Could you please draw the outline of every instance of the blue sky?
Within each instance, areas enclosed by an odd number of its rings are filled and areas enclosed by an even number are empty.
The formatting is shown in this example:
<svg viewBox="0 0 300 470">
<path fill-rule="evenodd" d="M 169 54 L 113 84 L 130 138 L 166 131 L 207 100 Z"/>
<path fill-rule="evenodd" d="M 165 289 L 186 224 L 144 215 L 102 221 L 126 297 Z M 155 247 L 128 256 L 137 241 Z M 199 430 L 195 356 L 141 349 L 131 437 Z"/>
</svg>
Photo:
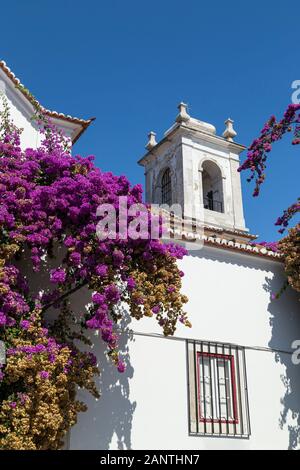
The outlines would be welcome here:
<svg viewBox="0 0 300 470">
<path fill-rule="evenodd" d="M 220 135 L 224 129 L 224 120 L 229 116 L 234 119 L 239 142 L 248 145 L 256 137 L 267 118 L 272 114 L 280 117 L 291 100 L 291 82 L 300 79 L 299 27 L 300 1 L 278 2 L 253 0 L 247 3 L 236 0 L 207 2 L 199 0 L 108 0 L 71 0 L 15 0 L 1 4 L 1 57 L 44 106 L 80 117 L 96 116 L 97 120 L 82 137 L 74 149 L 78 154 L 95 154 L 98 167 L 120 174 L 126 174 L 133 183 L 144 181 L 143 169 L 135 163 L 143 155 L 148 131 L 154 129 L 160 137 L 173 122 L 177 112 L 177 103 L 182 100 L 189 104 L 190 114 L 215 125 Z M 273 223 L 283 210 L 299 196 L 300 148 L 291 146 L 288 138 L 275 147 L 270 159 L 267 180 L 259 198 L 252 198 L 252 186 L 246 183 L 246 175 L 243 176 L 244 207 L 247 225 L 252 233 L 260 234 L 260 239 L 273 240 L 279 237 Z"/>
</svg>

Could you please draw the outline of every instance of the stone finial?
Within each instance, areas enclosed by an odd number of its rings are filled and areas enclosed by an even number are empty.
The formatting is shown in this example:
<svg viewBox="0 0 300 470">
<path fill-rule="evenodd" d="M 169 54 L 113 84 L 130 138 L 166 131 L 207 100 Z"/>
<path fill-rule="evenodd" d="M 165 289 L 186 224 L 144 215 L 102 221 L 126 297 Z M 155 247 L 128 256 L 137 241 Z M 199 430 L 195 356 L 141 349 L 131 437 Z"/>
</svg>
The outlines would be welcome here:
<svg viewBox="0 0 300 470">
<path fill-rule="evenodd" d="M 148 136 L 149 140 L 145 148 L 150 151 L 153 148 L 157 145 L 156 138 L 156 133 L 152 131 L 148 134 Z"/>
<path fill-rule="evenodd" d="M 233 125 L 234 121 L 232 119 L 228 118 L 225 122 L 226 128 L 223 134 L 223 137 L 227 140 L 233 142 L 234 137 L 238 134 L 234 131 Z"/>
<path fill-rule="evenodd" d="M 180 102 L 178 106 L 179 113 L 176 118 L 176 122 L 180 123 L 183 122 L 187 122 L 190 118 L 189 114 L 187 112 L 187 104 Z"/>
</svg>

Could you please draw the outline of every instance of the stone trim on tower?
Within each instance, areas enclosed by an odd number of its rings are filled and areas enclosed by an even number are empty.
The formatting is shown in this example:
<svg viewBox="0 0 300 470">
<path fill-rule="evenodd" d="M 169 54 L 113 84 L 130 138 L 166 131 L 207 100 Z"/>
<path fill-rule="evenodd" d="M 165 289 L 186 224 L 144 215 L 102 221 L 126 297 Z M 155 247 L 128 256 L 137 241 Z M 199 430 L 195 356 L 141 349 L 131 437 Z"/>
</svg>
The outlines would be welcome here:
<svg viewBox="0 0 300 470">
<path fill-rule="evenodd" d="M 160 178 L 165 168 L 170 168 L 172 190 L 172 203 L 180 204 L 185 217 L 195 219 L 217 229 L 236 230 L 248 233 L 244 219 L 240 175 L 237 170 L 239 166 L 239 155 L 246 148 L 232 140 L 237 134 L 233 127 L 233 122 L 230 118 L 225 121 L 226 128 L 222 137 L 218 136 L 213 125 L 194 118 L 189 115 L 186 104 L 182 102 L 178 105 L 179 112 L 173 125 L 165 133 L 163 138 L 157 142 L 155 133 L 151 131 L 146 147 L 148 151 L 138 163 L 145 167 L 146 181 L 146 198 L 149 203 L 162 204 L 159 196 Z"/>
</svg>

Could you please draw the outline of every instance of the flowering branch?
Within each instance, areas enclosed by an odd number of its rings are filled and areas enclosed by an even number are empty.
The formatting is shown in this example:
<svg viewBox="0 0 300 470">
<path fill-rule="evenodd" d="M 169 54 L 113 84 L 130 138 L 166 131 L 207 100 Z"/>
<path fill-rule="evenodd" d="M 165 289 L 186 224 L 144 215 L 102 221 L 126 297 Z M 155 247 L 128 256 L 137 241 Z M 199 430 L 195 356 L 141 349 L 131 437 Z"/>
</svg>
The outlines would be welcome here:
<svg viewBox="0 0 300 470">
<path fill-rule="evenodd" d="M 251 176 L 246 180 L 249 182 L 255 178 L 255 188 L 253 194 L 255 197 L 259 195 L 261 185 L 262 185 L 266 177 L 265 172 L 268 155 L 271 152 L 273 143 L 282 139 L 285 134 L 289 132 L 293 132 L 293 136 L 292 145 L 300 145 L 300 104 L 290 104 L 284 114 L 283 118 L 279 121 L 277 121 L 274 115 L 267 121 L 262 130 L 259 138 L 255 139 L 249 148 L 246 159 L 243 164 L 239 167 L 238 171 L 249 170 L 251 171 Z M 282 234 L 292 218 L 300 209 L 300 198 L 298 201 L 285 210 L 282 216 L 278 218 L 275 225 L 284 227 L 278 231 Z"/>
<path fill-rule="evenodd" d="M 256 178 L 253 196 L 258 196 L 260 191 L 261 186 L 265 180 L 265 172 L 268 155 L 272 149 L 273 143 L 283 138 L 286 133 L 292 132 L 293 136 L 292 145 L 300 145 L 300 104 L 290 104 L 285 112 L 283 118 L 279 121 L 273 116 L 269 119 L 263 128 L 260 137 L 254 140 L 249 149 L 245 162 L 239 167 L 238 171 L 250 170 L 252 175 L 248 178 L 248 182 Z M 289 283 L 295 289 L 300 291 L 300 252 L 299 245 L 300 224 L 289 230 L 289 235 L 278 242 L 261 242 L 262 245 L 273 251 L 278 251 L 284 256 L 285 270 L 288 280 L 277 294 L 273 294 L 271 298 L 278 298 L 284 291 Z M 282 227 L 278 231 L 282 234 L 288 226 L 295 214 L 300 212 L 300 198 L 283 212 L 282 216 L 278 218 L 275 225 Z"/>
<path fill-rule="evenodd" d="M 88 284 L 88 281 L 84 281 L 73 288 L 67 291 L 61 295 L 56 298 L 55 299 L 55 300 L 42 307 L 41 312 L 43 314 L 49 309 L 54 306 L 59 305 L 60 303 L 71 295 L 79 290 Z"/>
<path fill-rule="evenodd" d="M 102 204 L 112 204 L 116 211 L 116 223 L 120 225 L 118 203 L 120 196 L 126 196 L 127 206 L 142 203 L 142 191 L 139 185 L 131 186 L 126 177 L 101 172 L 93 163 L 93 157 L 71 156 L 68 142 L 41 110 L 37 110 L 38 120 L 44 139 L 39 149 L 22 149 L 20 145 L 20 132 L 10 121 L 8 105 L 4 98 L 4 105 L 0 118 L 0 337 L 7 347 L 7 364 L 0 367 L 0 449 L 59 449 L 62 445 L 64 435 L 76 421 L 78 413 L 87 407 L 75 398 L 78 387 L 85 388 L 95 397 L 99 396 L 94 380 L 98 373 L 97 360 L 91 352 L 81 352 L 79 345 L 87 342 L 85 331 L 99 330 L 98 338 L 106 344 L 109 357 L 120 373 L 126 370 L 126 361 L 122 358 L 118 345 L 117 325 L 121 318 L 115 307 L 124 301 L 132 318 L 152 317 L 161 327 L 165 335 L 173 335 L 179 322 L 190 327 L 184 308 L 187 298 L 180 293 L 182 273 L 176 263 L 187 253 L 180 245 L 164 244 L 158 239 L 121 238 L 101 240 L 97 237 L 98 207 Z M 24 252 L 30 250 L 29 268 L 37 272 L 43 267 L 53 289 L 49 288 L 41 297 L 35 295 L 19 267 Z M 67 297 L 87 285 L 87 309 L 79 319 L 68 307 Z M 50 270 L 48 261 L 57 245 L 65 255 L 62 263 Z M 44 315 L 51 306 L 58 310 L 54 323 L 49 325 Z"/>
<path fill-rule="evenodd" d="M 248 180 L 249 182 L 256 177 L 256 183 L 253 195 L 258 197 L 261 184 L 264 182 L 267 157 L 271 150 L 273 143 L 279 140 L 288 132 L 292 131 L 294 125 L 294 138 L 291 144 L 296 145 L 300 144 L 300 105 L 290 104 L 287 109 L 282 120 L 279 121 L 273 116 L 268 120 L 262 130 L 259 138 L 254 140 L 249 149 L 245 162 L 239 167 L 238 171 L 249 169 L 252 173 Z"/>
</svg>

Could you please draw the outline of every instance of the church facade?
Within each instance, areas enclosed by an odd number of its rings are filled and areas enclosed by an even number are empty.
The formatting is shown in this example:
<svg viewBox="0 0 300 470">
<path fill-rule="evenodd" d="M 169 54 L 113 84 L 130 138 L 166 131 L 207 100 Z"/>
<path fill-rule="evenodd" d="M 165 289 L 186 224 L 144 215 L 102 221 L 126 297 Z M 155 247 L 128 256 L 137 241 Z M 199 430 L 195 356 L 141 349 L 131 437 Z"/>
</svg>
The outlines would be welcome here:
<svg viewBox="0 0 300 470">
<path fill-rule="evenodd" d="M 190 254 L 178 263 L 184 274 L 182 291 L 190 298 L 186 307 L 192 326 L 191 330 L 180 324 L 174 337 L 165 338 L 151 318 L 140 322 L 129 319 L 125 309 L 120 331 L 120 345 L 127 358 L 127 368 L 125 374 L 119 374 L 106 357 L 104 348 L 96 335 L 92 337 L 94 352 L 97 356 L 102 373 L 99 379 L 100 399 L 96 400 L 79 390 L 79 395 L 88 405 L 88 411 L 80 415 L 77 423 L 66 440 L 66 449 L 286 449 L 299 447 L 300 419 L 300 381 L 299 366 L 293 363 L 293 342 L 300 338 L 299 297 L 290 287 L 278 300 L 271 301 L 271 293 L 279 291 L 284 281 L 283 263 L 280 256 L 256 244 L 245 224 L 240 177 L 237 171 L 240 153 L 246 148 L 234 141 L 236 136 L 231 119 L 226 120 L 226 129 L 222 136 L 218 136 L 214 126 L 189 116 L 186 105 L 180 102 L 179 111 L 174 123 L 157 143 L 155 133 L 150 132 L 146 153 L 139 162 L 145 169 L 147 203 L 177 205 L 182 208 L 182 216 L 190 221 L 189 227 L 201 226 L 201 232 L 185 231 L 184 236 Z M 8 98 L 15 123 L 24 128 L 22 145 L 32 147 L 38 145 L 37 132 L 30 118 L 33 104 L 20 87 L 16 78 L 4 63 L 0 61 L 0 89 Z M 74 142 L 92 122 L 48 111 Z M 88 302 L 83 291 L 73 294 L 74 309 L 79 311 Z"/>
</svg>

